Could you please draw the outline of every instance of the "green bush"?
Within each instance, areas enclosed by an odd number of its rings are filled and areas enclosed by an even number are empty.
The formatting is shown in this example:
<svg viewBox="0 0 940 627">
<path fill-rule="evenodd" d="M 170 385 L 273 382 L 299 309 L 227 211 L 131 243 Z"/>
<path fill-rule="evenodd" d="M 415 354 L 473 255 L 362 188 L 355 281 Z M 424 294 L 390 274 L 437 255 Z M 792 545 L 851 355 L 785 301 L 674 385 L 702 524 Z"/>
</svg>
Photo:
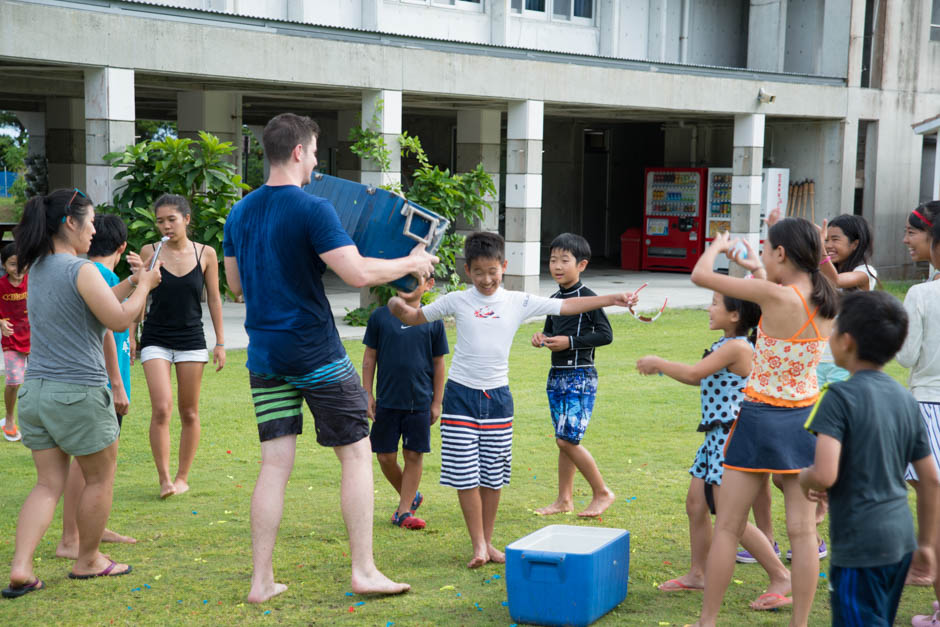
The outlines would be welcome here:
<svg viewBox="0 0 940 627">
<path fill-rule="evenodd" d="M 115 195 L 113 205 L 103 207 L 104 211 L 119 215 L 128 225 L 128 248 L 138 252 L 144 245 L 160 239 L 152 207 L 155 200 L 164 193 L 178 194 L 188 199 L 192 208 L 192 216 L 189 228 L 190 237 L 195 241 L 212 246 L 218 254 L 220 279 L 223 290 L 229 291 L 222 263 L 222 243 L 224 222 L 232 205 L 241 198 L 242 190 L 248 189 L 236 172 L 235 166 L 225 159 L 236 150 L 231 142 L 221 142 L 213 135 L 200 131 L 198 140 L 165 136 L 159 140 L 145 140 L 120 152 L 110 153 L 104 158 L 112 167 L 121 168 L 114 178 L 125 183 Z"/>
</svg>

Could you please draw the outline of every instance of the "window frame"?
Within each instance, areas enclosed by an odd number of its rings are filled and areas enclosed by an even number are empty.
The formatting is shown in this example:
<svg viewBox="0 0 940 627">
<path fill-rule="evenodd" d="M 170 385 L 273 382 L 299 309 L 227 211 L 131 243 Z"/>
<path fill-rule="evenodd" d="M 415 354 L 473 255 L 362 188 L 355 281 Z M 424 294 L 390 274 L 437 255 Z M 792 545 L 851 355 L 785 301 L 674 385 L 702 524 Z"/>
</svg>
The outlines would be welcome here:
<svg viewBox="0 0 940 627">
<path fill-rule="evenodd" d="M 591 0 L 592 17 L 588 18 L 574 16 L 575 0 L 570 0 L 570 3 L 567 17 L 557 16 L 554 12 L 554 0 L 545 0 L 545 11 L 525 9 L 525 0 L 520 0 L 521 9 L 511 9 L 511 15 L 519 17 L 542 20 L 549 22 L 569 24 L 583 26 L 596 27 L 597 4 L 595 0 Z"/>
<path fill-rule="evenodd" d="M 486 13 L 485 6 L 486 0 L 454 0 L 454 4 L 443 4 L 435 0 L 386 0 L 386 2 L 392 2 L 398 4 L 402 4 L 449 10 L 454 10 L 467 11 L 477 13 Z"/>
</svg>

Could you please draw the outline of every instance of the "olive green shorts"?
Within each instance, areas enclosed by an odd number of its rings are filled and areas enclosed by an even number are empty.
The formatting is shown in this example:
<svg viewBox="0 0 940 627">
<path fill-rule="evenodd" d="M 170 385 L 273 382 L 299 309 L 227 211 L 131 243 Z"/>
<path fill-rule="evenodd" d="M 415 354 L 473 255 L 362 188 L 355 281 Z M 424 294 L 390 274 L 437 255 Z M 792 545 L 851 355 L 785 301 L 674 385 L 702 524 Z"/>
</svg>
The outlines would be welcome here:
<svg viewBox="0 0 940 627">
<path fill-rule="evenodd" d="M 32 450 L 43 450 L 57 447 L 69 455 L 77 456 L 88 455 L 105 449 L 117 439 L 119 432 L 111 391 L 105 386 L 90 386 L 40 379 L 29 379 L 21 386 L 17 394 L 19 426 L 22 432 L 24 445 Z"/>
</svg>

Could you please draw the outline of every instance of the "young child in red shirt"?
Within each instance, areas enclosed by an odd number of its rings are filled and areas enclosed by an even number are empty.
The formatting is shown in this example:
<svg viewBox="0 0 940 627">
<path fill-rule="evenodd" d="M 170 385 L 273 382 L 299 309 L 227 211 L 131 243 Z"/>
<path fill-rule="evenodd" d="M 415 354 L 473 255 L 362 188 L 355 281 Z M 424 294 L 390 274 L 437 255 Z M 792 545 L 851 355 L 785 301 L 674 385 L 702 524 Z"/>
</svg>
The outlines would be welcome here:
<svg viewBox="0 0 940 627">
<path fill-rule="evenodd" d="M 18 273 L 15 243 L 9 243 L 0 250 L 0 259 L 6 274 L 0 278 L 0 330 L 6 380 L 4 392 L 5 418 L 0 425 L 5 439 L 9 441 L 18 441 L 22 438 L 15 421 L 15 408 L 18 390 L 23 381 L 28 355 L 30 351 L 30 330 L 27 312 L 27 275 Z"/>
</svg>

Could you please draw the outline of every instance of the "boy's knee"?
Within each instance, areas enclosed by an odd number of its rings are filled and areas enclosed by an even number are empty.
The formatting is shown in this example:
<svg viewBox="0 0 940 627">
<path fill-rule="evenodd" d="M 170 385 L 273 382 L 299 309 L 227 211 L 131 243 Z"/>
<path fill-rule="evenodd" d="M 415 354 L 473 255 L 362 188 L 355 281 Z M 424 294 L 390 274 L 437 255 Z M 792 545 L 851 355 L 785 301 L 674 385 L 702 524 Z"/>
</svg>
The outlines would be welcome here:
<svg viewBox="0 0 940 627">
<path fill-rule="evenodd" d="M 402 453 L 404 460 L 406 464 L 421 464 L 423 457 L 423 453 L 418 452 L 403 448 Z"/>
<path fill-rule="evenodd" d="M 381 466 L 397 465 L 397 451 L 390 453 L 377 453 L 376 456 L 378 461 Z"/>
<path fill-rule="evenodd" d="M 557 446 L 562 450 L 570 450 L 576 448 L 580 446 L 580 442 L 571 442 L 571 441 L 556 437 L 555 441 Z"/>
</svg>

